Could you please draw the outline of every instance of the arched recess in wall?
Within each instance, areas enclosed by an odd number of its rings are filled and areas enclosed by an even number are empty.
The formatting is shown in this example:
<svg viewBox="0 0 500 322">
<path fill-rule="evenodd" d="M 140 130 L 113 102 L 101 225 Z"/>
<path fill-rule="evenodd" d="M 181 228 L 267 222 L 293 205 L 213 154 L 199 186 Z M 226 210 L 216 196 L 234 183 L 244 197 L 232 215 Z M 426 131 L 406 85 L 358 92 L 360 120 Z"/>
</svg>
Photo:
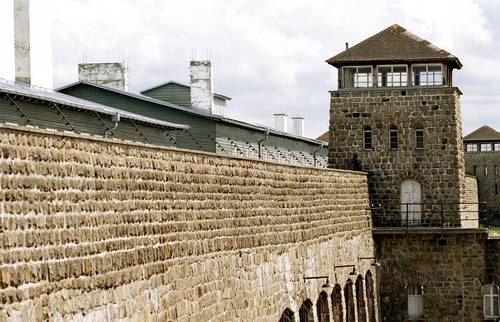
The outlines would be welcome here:
<svg viewBox="0 0 500 322">
<path fill-rule="evenodd" d="M 401 220 L 403 225 L 421 225 L 421 211 L 422 207 L 421 192 L 421 187 L 420 183 L 412 179 L 405 179 L 401 184 L 400 193 L 401 191 Z"/>
<path fill-rule="evenodd" d="M 362 275 L 358 275 L 355 285 L 357 306 L 356 304 L 357 309 L 358 321 L 359 322 L 367 322 L 366 306 L 364 292 L 364 281 Z"/>
<path fill-rule="evenodd" d="M 322 291 L 319 295 L 318 300 L 316 305 L 316 309 L 318 317 L 318 322 L 329 322 L 330 320 L 328 304 L 328 296 L 326 292 Z"/>
<path fill-rule="evenodd" d="M 300 322 L 314 322 L 313 304 L 310 299 L 306 299 L 303 303 L 299 311 Z"/>
<path fill-rule="evenodd" d="M 331 295 L 332 309 L 332 317 L 334 322 L 344 322 L 343 317 L 343 312 L 342 293 L 342 289 L 340 285 L 336 284 Z"/>
<path fill-rule="evenodd" d="M 368 321 L 373 322 L 377 321 L 376 320 L 375 298 L 375 290 L 372 273 L 368 271 L 365 276 L 365 283 L 366 295 L 367 305 L 368 317 Z"/>
<path fill-rule="evenodd" d="M 356 320 L 355 316 L 356 312 L 354 298 L 353 282 L 349 279 L 346 283 L 344 290 L 345 305 L 346 311 L 346 322 L 355 322 Z"/>
<path fill-rule="evenodd" d="M 282 314 L 278 322 L 295 322 L 295 317 L 293 311 L 288 308 L 286 308 Z"/>
</svg>

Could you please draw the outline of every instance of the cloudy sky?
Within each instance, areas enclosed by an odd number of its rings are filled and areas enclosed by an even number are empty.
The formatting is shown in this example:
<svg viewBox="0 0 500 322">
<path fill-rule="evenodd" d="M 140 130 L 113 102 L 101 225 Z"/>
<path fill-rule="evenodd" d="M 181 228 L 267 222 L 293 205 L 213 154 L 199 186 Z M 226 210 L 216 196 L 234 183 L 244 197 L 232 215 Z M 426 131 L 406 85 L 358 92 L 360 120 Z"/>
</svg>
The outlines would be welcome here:
<svg viewBox="0 0 500 322">
<path fill-rule="evenodd" d="M 216 91 L 232 97 L 230 104 L 231 117 L 272 126 L 273 120 L 272 113 L 285 112 L 290 116 L 304 116 L 306 120 L 306 136 L 316 137 L 328 128 L 329 91 L 336 88 L 336 69 L 326 64 L 324 60 L 344 50 L 346 41 L 353 45 L 395 23 L 459 57 L 465 67 L 454 74 L 454 84 L 462 90 L 463 129 L 465 134 L 485 123 L 500 129 L 500 72 L 496 72 L 500 63 L 500 0 L 350 0 L 181 0 L 54 0 L 53 52 L 54 56 L 55 86 L 58 87 L 77 80 L 77 64 L 83 62 L 108 62 L 125 60 L 129 67 L 130 91 L 136 91 L 169 80 L 188 82 L 188 64 L 193 55 L 200 60 L 211 56 L 214 66 L 214 83 Z"/>
</svg>

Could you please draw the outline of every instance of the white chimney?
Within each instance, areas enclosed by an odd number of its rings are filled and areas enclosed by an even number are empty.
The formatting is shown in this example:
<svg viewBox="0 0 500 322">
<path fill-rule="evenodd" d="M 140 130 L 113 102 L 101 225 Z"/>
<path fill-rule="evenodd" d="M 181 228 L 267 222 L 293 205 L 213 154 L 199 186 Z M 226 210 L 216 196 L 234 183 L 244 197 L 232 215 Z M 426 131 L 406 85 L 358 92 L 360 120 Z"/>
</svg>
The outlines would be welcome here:
<svg viewBox="0 0 500 322">
<path fill-rule="evenodd" d="M 211 61 L 207 60 L 203 61 L 190 61 L 190 91 L 191 105 L 196 108 L 201 108 L 207 110 L 212 114 L 214 107 L 213 89 L 212 72 L 212 68 Z"/>
<path fill-rule="evenodd" d="M 299 136 L 304 136 L 304 118 L 302 117 L 292 117 L 292 134 Z"/>
<path fill-rule="evenodd" d="M 274 114 L 275 126 L 276 129 L 283 132 L 287 132 L 287 114 L 283 113 L 276 113 L 278 114 Z"/>
<path fill-rule="evenodd" d="M 53 85 L 52 41 L 51 25 L 52 19 L 51 1 L 37 0 L 14 0 L 14 35 L 15 57 L 15 81 L 52 89 Z"/>
<path fill-rule="evenodd" d="M 79 80 L 88 82 L 117 89 L 124 91 L 128 91 L 128 68 L 126 64 L 122 63 L 88 63 L 84 64 L 78 64 Z"/>
<path fill-rule="evenodd" d="M 15 81 L 15 58 L 14 35 L 14 0 L 6 1 L 4 0 L 0 2 L 0 50 L 1 54 L 0 73 L 0 78 L 10 81 Z"/>
</svg>

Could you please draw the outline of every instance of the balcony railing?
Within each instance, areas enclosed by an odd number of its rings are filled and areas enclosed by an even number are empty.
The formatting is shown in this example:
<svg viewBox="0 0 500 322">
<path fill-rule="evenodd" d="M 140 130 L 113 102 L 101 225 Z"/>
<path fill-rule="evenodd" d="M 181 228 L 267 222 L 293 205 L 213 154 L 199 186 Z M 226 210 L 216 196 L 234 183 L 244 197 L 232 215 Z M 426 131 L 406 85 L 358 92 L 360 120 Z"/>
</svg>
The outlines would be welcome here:
<svg viewBox="0 0 500 322">
<path fill-rule="evenodd" d="M 478 228 L 483 224 L 487 224 L 487 218 L 484 203 L 403 203 L 401 204 L 394 204 L 372 205 L 371 208 L 374 228 L 391 229 L 403 229 L 428 228 L 432 229 L 465 228 Z"/>
</svg>

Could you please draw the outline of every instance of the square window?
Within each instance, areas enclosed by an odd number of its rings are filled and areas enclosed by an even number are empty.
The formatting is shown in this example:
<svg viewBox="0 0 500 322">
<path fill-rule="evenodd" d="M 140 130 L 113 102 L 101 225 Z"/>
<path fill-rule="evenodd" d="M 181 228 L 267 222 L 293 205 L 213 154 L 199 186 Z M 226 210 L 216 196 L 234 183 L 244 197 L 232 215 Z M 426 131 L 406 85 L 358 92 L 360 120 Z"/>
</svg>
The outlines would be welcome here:
<svg viewBox="0 0 500 322">
<path fill-rule="evenodd" d="M 372 67 L 366 66 L 360 67 L 343 67 L 342 69 L 343 79 L 342 84 L 343 88 L 363 88 L 372 87 L 373 83 L 373 78 Z"/>
<path fill-rule="evenodd" d="M 466 145 L 466 151 L 470 152 L 474 152 L 478 150 L 477 144 L 472 144 L 470 143 Z"/>
<path fill-rule="evenodd" d="M 367 150 L 372 150 L 372 133 L 371 129 L 365 129 L 363 132 L 363 141 L 364 149 Z"/>
<path fill-rule="evenodd" d="M 495 143 L 494 146 L 494 150 L 496 151 L 500 151 L 500 143 Z"/>
<path fill-rule="evenodd" d="M 441 65 L 415 65 L 412 67 L 413 73 L 413 86 L 437 86 L 443 84 L 443 74 Z"/>
<path fill-rule="evenodd" d="M 481 143 L 480 146 L 480 151 L 489 151 L 493 150 L 491 148 L 491 143 Z"/>
</svg>

